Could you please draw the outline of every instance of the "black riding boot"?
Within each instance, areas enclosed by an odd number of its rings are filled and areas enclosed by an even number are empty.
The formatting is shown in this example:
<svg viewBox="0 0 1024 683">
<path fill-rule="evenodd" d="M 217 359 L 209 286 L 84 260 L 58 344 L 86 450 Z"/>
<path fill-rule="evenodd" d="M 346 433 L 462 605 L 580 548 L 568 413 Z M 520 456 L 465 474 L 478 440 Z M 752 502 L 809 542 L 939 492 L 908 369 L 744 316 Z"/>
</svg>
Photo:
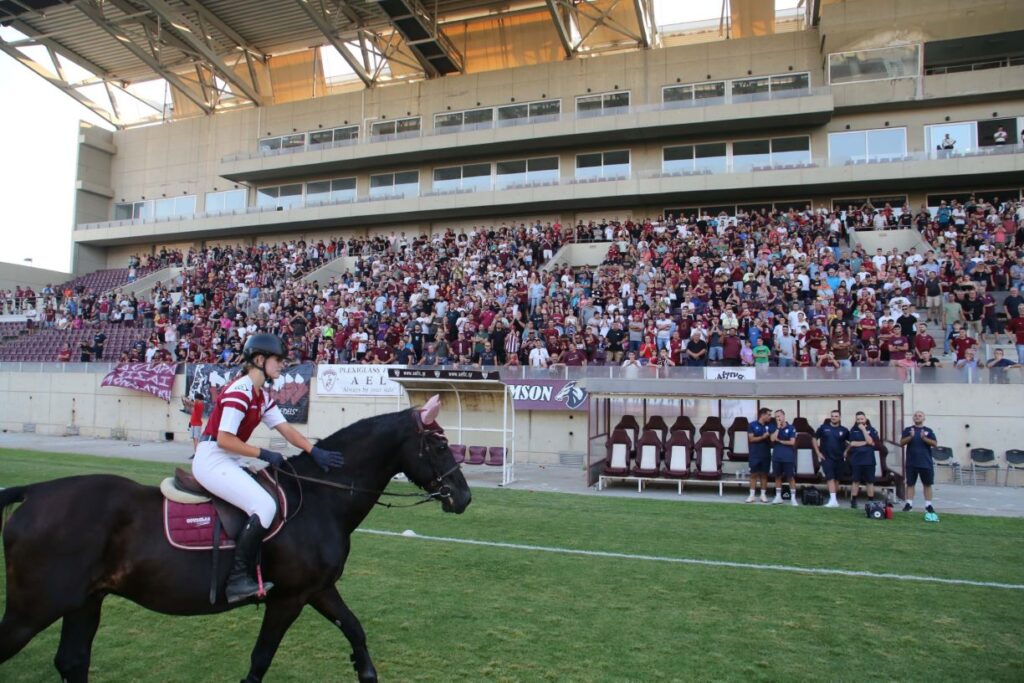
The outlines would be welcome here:
<svg viewBox="0 0 1024 683">
<path fill-rule="evenodd" d="M 254 577 L 256 568 L 256 559 L 262 540 L 268 531 L 262 527 L 258 515 L 252 515 L 237 538 L 233 564 L 225 592 L 228 603 L 235 603 L 256 595 L 259 591 L 259 586 Z M 269 591 L 274 585 L 269 582 L 263 582 L 264 591 Z"/>
</svg>

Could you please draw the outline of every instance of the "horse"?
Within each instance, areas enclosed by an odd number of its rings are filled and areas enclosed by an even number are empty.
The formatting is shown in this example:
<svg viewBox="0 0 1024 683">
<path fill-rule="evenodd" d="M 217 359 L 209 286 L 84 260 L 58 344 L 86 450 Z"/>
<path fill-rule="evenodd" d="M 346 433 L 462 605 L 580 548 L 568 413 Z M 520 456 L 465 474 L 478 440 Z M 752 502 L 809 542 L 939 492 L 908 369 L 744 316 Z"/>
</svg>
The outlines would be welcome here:
<svg viewBox="0 0 1024 683">
<path fill-rule="evenodd" d="M 212 574 L 210 553 L 174 549 L 163 536 L 161 490 L 113 475 L 86 475 L 0 490 L 0 514 L 12 504 L 21 502 L 2 530 L 6 563 L 6 606 L 0 626 L 0 664 L 14 657 L 34 636 L 59 619 L 63 619 L 59 644 L 54 663 L 64 682 L 87 681 L 93 640 L 100 622 L 103 599 L 109 594 L 120 596 L 151 610 L 169 615 L 205 615 L 223 612 L 251 601 L 228 605 L 221 591 L 212 605 L 208 591 Z M 471 491 L 436 421 L 441 401 L 435 395 L 422 407 L 363 419 L 318 442 L 322 448 L 344 452 L 346 464 L 325 474 L 306 452 L 290 459 L 277 473 L 291 510 L 298 509 L 277 535 L 262 546 L 262 572 L 275 583 L 266 596 L 265 613 L 244 683 L 261 682 L 284 635 L 307 603 L 343 633 L 352 647 L 350 659 L 361 683 L 378 680 L 363 628 L 336 588 L 350 551 L 350 537 L 378 501 L 391 479 L 400 472 L 422 489 L 421 500 L 438 499 L 445 512 L 461 514 L 471 502 Z M 219 585 L 224 586 L 231 557 L 220 565 Z"/>
</svg>

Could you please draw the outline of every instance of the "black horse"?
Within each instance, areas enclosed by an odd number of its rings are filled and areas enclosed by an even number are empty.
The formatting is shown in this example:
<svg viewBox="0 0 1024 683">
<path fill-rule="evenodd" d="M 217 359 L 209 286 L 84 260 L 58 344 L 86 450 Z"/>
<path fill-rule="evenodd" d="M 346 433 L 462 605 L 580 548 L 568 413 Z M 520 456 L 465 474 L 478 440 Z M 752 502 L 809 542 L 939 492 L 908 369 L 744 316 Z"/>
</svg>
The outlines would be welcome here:
<svg viewBox="0 0 1024 683">
<path fill-rule="evenodd" d="M 0 629 L 0 664 L 13 657 L 38 633 L 63 617 L 55 665 L 64 681 L 87 681 L 92 643 L 100 621 L 102 601 L 109 594 L 121 596 L 157 612 L 175 615 L 202 615 L 231 610 L 222 595 L 211 605 L 209 599 L 211 565 L 209 553 L 173 549 L 162 533 L 162 495 L 158 489 L 108 474 L 66 478 L 0 491 L 0 511 L 15 502 L 23 503 L 11 516 L 3 532 L 8 596 Z M 440 501 L 445 512 L 462 513 L 471 501 L 471 492 L 443 436 L 423 426 L 433 423 L 440 404 L 434 396 L 422 410 L 408 410 L 361 420 L 319 442 L 323 448 L 345 452 L 346 465 L 325 475 L 306 453 L 289 460 L 299 476 L 327 480 L 350 490 L 280 477 L 293 511 L 301 493 L 301 506 L 291 521 L 263 547 L 263 574 L 274 582 L 245 682 L 261 682 L 283 637 L 306 603 L 311 605 L 343 633 L 352 646 L 351 660 L 361 682 L 378 680 L 367 646 L 364 630 L 336 589 L 350 550 L 350 536 L 368 514 L 394 475 L 400 473 Z M 229 555 L 220 564 L 222 586 L 231 563 Z"/>
</svg>

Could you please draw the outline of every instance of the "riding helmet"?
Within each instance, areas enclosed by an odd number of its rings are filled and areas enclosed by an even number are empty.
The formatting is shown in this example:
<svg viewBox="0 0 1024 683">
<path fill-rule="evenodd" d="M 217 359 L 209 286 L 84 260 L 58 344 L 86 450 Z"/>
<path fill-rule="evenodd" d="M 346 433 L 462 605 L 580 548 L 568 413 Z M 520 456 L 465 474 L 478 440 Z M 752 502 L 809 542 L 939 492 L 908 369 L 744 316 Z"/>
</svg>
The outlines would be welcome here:
<svg viewBox="0 0 1024 683">
<path fill-rule="evenodd" d="M 253 334 L 247 338 L 243 348 L 243 356 L 246 361 L 251 362 L 257 355 L 274 356 L 281 358 L 285 358 L 286 354 L 283 342 L 278 336 L 270 334 Z"/>
</svg>

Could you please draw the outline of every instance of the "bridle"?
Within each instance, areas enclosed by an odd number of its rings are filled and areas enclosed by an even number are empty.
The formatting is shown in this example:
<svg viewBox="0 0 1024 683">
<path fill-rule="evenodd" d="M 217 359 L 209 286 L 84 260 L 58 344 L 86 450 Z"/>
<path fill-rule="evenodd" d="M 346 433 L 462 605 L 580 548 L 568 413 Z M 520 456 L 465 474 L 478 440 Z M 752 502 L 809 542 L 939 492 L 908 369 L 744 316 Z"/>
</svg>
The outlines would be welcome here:
<svg viewBox="0 0 1024 683">
<path fill-rule="evenodd" d="M 427 484 L 428 491 L 423 493 L 415 492 L 408 493 L 371 489 L 356 486 L 298 474 L 292 465 L 285 460 L 286 469 L 282 467 L 275 468 L 275 484 L 279 473 L 301 482 L 307 482 L 347 492 L 351 495 L 361 493 L 400 498 L 419 498 L 415 502 L 404 504 L 385 503 L 375 499 L 374 504 L 388 508 L 412 507 L 436 500 L 448 499 L 452 503 L 452 492 L 450 486 L 444 482 L 445 478 L 461 469 L 461 464 L 457 462 L 449 469 L 433 477 Z M 427 425 L 423 423 L 419 410 L 414 410 L 413 415 L 419 435 L 419 446 L 417 458 L 425 458 L 429 438 L 447 444 L 447 439 L 443 436 L 443 432 L 437 424 Z M 299 488 L 299 503 L 289 520 L 297 515 L 302 504 L 302 488 L 300 483 Z"/>
</svg>

